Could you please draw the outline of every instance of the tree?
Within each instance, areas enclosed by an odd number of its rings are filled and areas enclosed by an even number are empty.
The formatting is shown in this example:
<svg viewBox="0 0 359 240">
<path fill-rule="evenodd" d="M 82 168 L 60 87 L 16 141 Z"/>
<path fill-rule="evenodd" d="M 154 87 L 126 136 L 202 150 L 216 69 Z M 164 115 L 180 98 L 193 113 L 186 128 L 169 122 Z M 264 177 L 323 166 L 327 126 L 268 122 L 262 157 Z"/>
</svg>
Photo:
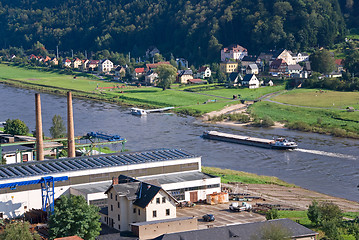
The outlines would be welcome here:
<svg viewBox="0 0 359 240">
<path fill-rule="evenodd" d="M 326 221 L 326 220 L 322 222 L 322 229 L 324 232 L 327 238 L 331 240 L 341 240 L 343 239 L 341 235 L 338 227 L 338 223 L 334 220 L 332 220 Z"/>
<path fill-rule="evenodd" d="M 54 115 L 54 117 L 52 119 L 52 125 L 50 129 L 49 130 L 52 137 L 53 138 L 61 138 L 65 136 L 66 134 L 66 128 L 63 121 L 61 116 L 59 115 Z"/>
<path fill-rule="evenodd" d="M 29 129 L 26 124 L 22 121 L 18 119 L 12 119 L 14 120 L 9 119 L 7 121 L 6 119 L 6 123 L 4 127 L 4 133 L 14 135 L 26 135 L 29 133 Z"/>
<path fill-rule="evenodd" d="M 279 215 L 278 217 L 278 210 L 275 208 L 274 208 L 270 209 L 270 210 L 266 212 L 266 218 L 267 220 L 278 219 Z"/>
<path fill-rule="evenodd" d="M 98 213 L 98 207 L 92 205 L 88 205 L 84 197 L 71 195 L 70 197 L 62 195 L 59 199 L 56 200 L 55 205 L 54 213 L 50 216 L 49 225 L 50 228 L 49 233 L 51 239 L 56 238 L 76 235 L 87 240 L 91 239 L 95 239 L 100 233 L 101 228 L 100 217 Z"/>
<path fill-rule="evenodd" d="M 319 72 L 324 74 L 332 72 L 334 70 L 335 62 L 334 64 L 334 59 L 333 57 L 328 50 L 322 49 L 324 50 L 319 50 L 310 55 L 311 66 L 313 71 Z"/>
<path fill-rule="evenodd" d="M 358 75 L 359 73 L 359 51 L 357 50 L 351 50 L 351 52 L 345 57 L 344 62 L 344 66 L 346 70 L 347 70 L 354 75 Z"/>
<path fill-rule="evenodd" d="M 281 240 L 290 239 L 291 233 L 288 229 L 281 225 L 277 223 L 276 223 L 266 222 L 263 227 L 259 230 L 258 235 L 251 236 L 251 239 L 256 240 Z"/>
<path fill-rule="evenodd" d="M 319 206 L 317 201 L 313 200 L 311 206 L 310 204 L 307 213 L 307 215 L 310 221 L 316 225 L 317 226 L 319 225 L 320 221 L 320 215 Z"/>
<path fill-rule="evenodd" d="M 156 69 L 156 71 L 158 75 L 159 80 L 158 85 L 160 87 L 164 90 L 168 89 L 173 82 L 175 81 L 177 69 L 175 68 L 171 65 L 165 64 L 160 64 Z"/>
<path fill-rule="evenodd" d="M 31 233 L 30 230 L 30 224 L 27 222 L 13 222 L 6 225 L 4 232 L 0 235 L 0 239 L 5 240 L 12 240 L 17 239 L 26 240 L 41 239 L 37 232 Z"/>
<path fill-rule="evenodd" d="M 335 204 L 331 202 L 322 202 L 319 204 L 320 218 L 320 219 L 322 222 L 327 221 L 333 221 L 338 223 L 339 222 L 342 220 L 342 212 L 338 205 Z"/>
</svg>

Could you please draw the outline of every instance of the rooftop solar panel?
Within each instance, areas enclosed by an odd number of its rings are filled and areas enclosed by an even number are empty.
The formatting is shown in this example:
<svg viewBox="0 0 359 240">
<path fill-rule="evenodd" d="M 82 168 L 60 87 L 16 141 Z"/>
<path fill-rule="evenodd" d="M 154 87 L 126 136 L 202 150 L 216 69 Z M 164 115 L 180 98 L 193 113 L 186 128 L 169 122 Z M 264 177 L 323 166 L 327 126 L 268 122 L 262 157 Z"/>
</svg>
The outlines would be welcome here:
<svg viewBox="0 0 359 240">
<path fill-rule="evenodd" d="M 84 169 L 88 169 L 106 167 L 112 167 L 121 165 L 138 164 L 148 162 L 164 161 L 168 160 L 195 157 L 195 156 L 179 149 L 159 149 L 161 150 L 156 150 L 140 152 L 129 152 L 103 155 L 94 157 L 88 157 L 88 156 L 73 158 L 59 159 L 40 161 L 31 161 L 23 163 L 11 164 L 0 166 L 0 180 L 4 179 L 31 176 L 42 175 L 61 172 L 76 171 Z"/>
</svg>

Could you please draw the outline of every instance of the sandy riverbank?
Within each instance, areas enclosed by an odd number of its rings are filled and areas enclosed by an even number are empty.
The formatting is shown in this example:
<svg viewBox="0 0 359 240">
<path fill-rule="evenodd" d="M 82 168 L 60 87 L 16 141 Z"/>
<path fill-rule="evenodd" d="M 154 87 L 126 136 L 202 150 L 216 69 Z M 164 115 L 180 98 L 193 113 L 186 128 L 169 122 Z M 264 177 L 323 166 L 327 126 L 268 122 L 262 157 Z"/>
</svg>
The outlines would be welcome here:
<svg viewBox="0 0 359 240">
<path fill-rule="evenodd" d="M 211 122 L 207 120 L 216 116 L 219 116 L 223 114 L 236 113 L 246 113 L 247 109 L 254 102 L 249 102 L 245 104 L 237 104 L 229 106 L 226 107 L 219 111 L 214 111 L 204 114 L 201 119 L 204 122 Z M 238 127 L 250 127 L 252 123 L 240 123 L 226 120 L 226 121 L 215 122 L 217 124 L 225 126 Z M 275 125 L 271 127 L 274 128 L 285 128 L 283 123 L 277 122 L 275 122 Z"/>
</svg>

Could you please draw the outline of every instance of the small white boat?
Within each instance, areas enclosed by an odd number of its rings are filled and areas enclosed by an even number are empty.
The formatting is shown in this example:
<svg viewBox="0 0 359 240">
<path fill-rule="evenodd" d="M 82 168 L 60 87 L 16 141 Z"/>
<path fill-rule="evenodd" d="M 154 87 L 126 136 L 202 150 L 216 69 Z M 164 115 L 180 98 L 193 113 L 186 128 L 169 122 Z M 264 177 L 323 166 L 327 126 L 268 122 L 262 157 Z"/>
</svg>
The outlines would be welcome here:
<svg viewBox="0 0 359 240">
<path fill-rule="evenodd" d="M 140 116 L 145 115 L 147 115 L 147 111 L 143 109 L 135 108 L 131 108 L 131 114 Z"/>
</svg>

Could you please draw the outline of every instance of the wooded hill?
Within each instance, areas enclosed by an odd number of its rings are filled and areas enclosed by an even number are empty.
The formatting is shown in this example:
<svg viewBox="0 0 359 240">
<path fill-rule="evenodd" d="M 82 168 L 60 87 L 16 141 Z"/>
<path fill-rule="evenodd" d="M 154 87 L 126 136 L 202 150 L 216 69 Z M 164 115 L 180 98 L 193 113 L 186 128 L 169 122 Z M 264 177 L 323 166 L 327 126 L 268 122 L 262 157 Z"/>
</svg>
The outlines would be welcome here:
<svg viewBox="0 0 359 240">
<path fill-rule="evenodd" d="M 131 56 L 138 57 L 142 56 L 147 48 L 152 45 L 157 47 L 168 59 L 171 53 L 177 57 L 185 57 L 193 63 L 218 61 L 221 47 L 234 43 L 240 44 L 247 48 L 251 54 L 257 54 L 260 50 L 284 47 L 293 51 L 304 50 L 309 47 L 328 46 L 343 38 L 347 31 L 344 16 L 350 26 L 358 26 L 358 17 L 354 15 L 359 11 L 359 0 L 288 0 L 284 1 L 270 0 L 175 0 L 50 0 L 0 0 L 0 48 L 6 48 L 10 46 L 22 47 L 26 49 L 30 48 L 35 42 L 39 41 L 45 45 L 47 49 L 55 49 L 57 44 L 61 50 L 82 50 L 95 51 L 105 49 L 120 52 L 131 52 Z"/>
</svg>

